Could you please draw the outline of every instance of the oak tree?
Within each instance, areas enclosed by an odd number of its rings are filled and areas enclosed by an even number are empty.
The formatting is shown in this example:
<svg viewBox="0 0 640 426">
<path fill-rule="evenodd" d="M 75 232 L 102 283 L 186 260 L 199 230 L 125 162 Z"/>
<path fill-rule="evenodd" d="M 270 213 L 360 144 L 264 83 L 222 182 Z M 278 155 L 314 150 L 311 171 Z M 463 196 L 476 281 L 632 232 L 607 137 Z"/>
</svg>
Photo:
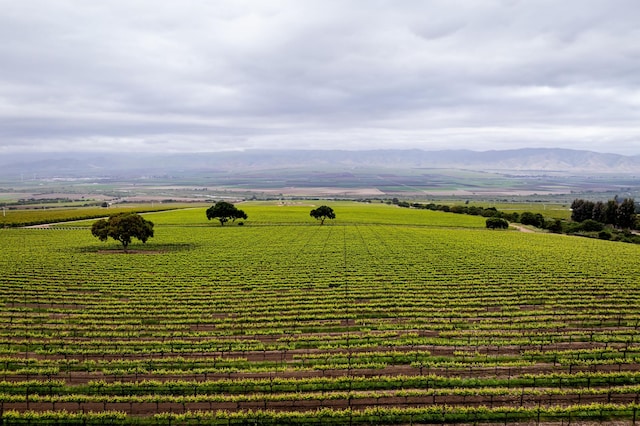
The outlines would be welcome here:
<svg viewBox="0 0 640 426">
<path fill-rule="evenodd" d="M 310 211 L 310 216 L 320 221 L 321 226 L 326 219 L 335 219 L 335 214 L 332 208 L 324 205 Z"/>
<path fill-rule="evenodd" d="M 135 238 L 145 243 L 150 238 L 154 236 L 153 228 L 154 224 L 136 213 L 126 212 L 112 215 L 107 219 L 101 219 L 94 223 L 91 229 L 92 235 L 103 241 L 107 241 L 109 237 L 113 238 L 121 243 L 125 252 L 132 239 Z"/>
<path fill-rule="evenodd" d="M 225 226 L 223 225 L 230 220 L 233 222 L 237 219 L 246 219 L 248 217 L 244 211 L 237 208 L 231 203 L 223 201 L 219 201 L 212 206 L 206 210 L 206 214 L 208 221 L 215 218 L 220 221 L 221 226 Z"/>
</svg>

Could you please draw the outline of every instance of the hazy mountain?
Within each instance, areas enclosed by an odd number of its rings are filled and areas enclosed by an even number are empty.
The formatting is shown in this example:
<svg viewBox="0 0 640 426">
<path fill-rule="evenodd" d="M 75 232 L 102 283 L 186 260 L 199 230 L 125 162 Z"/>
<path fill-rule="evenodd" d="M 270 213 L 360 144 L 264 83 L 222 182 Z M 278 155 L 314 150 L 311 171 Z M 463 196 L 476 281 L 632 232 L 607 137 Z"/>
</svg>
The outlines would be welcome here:
<svg viewBox="0 0 640 426">
<path fill-rule="evenodd" d="M 282 170 L 345 171 L 361 168 L 414 169 L 419 168 L 447 168 L 505 172 L 560 172 L 578 174 L 605 173 L 640 174 L 640 156 L 627 156 L 566 149 L 518 149 L 494 151 L 446 150 L 442 151 L 396 150 L 345 151 L 335 150 L 258 150 L 212 153 L 161 154 L 155 153 L 59 153 L 3 154 L 0 158 L 0 176 L 16 178 L 20 176 L 41 178 L 50 177 L 122 177 L 148 175 L 175 175 L 186 176 L 196 173 L 228 173 L 278 169 Z"/>
</svg>

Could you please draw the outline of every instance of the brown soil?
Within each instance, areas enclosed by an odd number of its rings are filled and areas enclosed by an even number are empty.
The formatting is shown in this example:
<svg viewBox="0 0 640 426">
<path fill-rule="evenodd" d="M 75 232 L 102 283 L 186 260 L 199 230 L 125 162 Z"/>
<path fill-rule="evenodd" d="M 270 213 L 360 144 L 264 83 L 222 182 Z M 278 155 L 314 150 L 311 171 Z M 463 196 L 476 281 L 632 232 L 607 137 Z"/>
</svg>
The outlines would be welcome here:
<svg viewBox="0 0 640 426">
<path fill-rule="evenodd" d="M 122 250 L 101 250 L 97 251 L 97 253 L 102 254 L 115 254 L 113 255 L 123 254 L 127 255 L 132 254 L 130 255 L 137 254 L 158 254 L 167 253 L 167 251 L 165 250 L 135 250 L 127 249 L 126 251 Z"/>
<path fill-rule="evenodd" d="M 325 398 L 270 401 L 270 400 L 233 401 L 169 402 L 145 402 L 141 403 L 127 402 L 86 402 L 46 403 L 22 402 L 18 403 L 4 402 L 3 406 L 5 410 L 23 411 L 27 410 L 42 411 L 67 409 L 69 411 L 120 411 L 133 415 L 151 415 L 162 412 L 184 413 L 190 411 L 209 411 L 226 410 L 230 411 L 249 410 L 304 411 L 326 408 L 335 409 L 344 409 L 350 407 L 357 410 L 362 410 L 373 407 L 396 408 L 423 407 L 432 405 L 477 407 L 484 406 L 489 408 L 522 406 L 527 407 L 582 404 L 601 403 L 629 404 L 635 402 L 636 394 L 622 394 L 609 396 L 605 394 L 587 395 L 526 395 L 497 396 L 450 396 L 444 395 L 412 397 L 397 396 L 345 399 L 337 399 Z"/>
</svg>

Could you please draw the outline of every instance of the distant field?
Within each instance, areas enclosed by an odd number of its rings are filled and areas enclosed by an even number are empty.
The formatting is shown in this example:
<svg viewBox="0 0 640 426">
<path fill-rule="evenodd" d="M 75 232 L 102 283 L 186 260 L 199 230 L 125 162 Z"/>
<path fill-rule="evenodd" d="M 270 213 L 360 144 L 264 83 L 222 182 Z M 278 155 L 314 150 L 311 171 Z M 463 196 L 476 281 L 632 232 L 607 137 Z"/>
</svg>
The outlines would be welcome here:
<svg viewBox="0 0 640 426">
<path fill-rule="evenodd" d="M 484 218 L 355 202 L 303 201 L 283 205 L 273 202 L 248 202 L 237 205 L 250 216 L 243 226 L 206 221 L 205 207 L 146 214 L 155 224 L 155 237 L 146 244 L 133 243 L 124 255 L 116 242 L 101 243 L 86 229 L 0 229 L 2 284 L 0 291 L 0 399 L 5 423 L 94 424 L 457 424 L 526 422 L 553 425 L 569 422 L 632 422 L 637 415 L 640 392 L 640 246 L 551 234 L 486 230 Z M 311 208 L 322 203 L 333 207 L 338 218 L 322 226 L 308 215 Z"/>
<path fill-rule="evenodd" d="M 0 228 L 36 225 L 57 222 L 75 221 L 93 218 L 99 218 L 122 212 L 148 212 L 161 211 L 185 208 L 185 204 L 164 204 L 158 203 L 150 204 L 125 204 L 108 208 L 96 207 L 61 207 L 63 208 L 50 207 L 45 209 L 41 208 L 22 208 L 4 209 L 0 214 Z"/>
<path fill-rule="evenodd" d="M 22 200 L 62 199 L 83 202 L 114 200 L 131 202 L 150 201 L 210 201 L 216 199 L 257 199 L 304 197 L 359 199 L 367 197 L 388 199 L 398 197 L 408 200 L 416 199 L 467 198 L 478 202 L 503 200 L 512 202 L 527 201 L 566 201 L 571 202 L 572 198 L 587 198 L 640 197 L 640 185 L 637 177 L 630 174 L 573 173 L 561 170 L 552 171 L 534 170 L 509 171 L 403 166 L 388 164 L 349 166 L 328 163 L 320 165 L 309 166 L 258 168 L 236 168 L 228 164 L 194 170 L 192 164 L 185 164 L 183 170 L 168 174 L 165 168 L 176 164 L 166 164 L 163 159 L 162 173 L 118 173 L 112 170 L 96 176 L 95 170 L 78 171 L 67 177 L 56 176 L 57 170 L 22 177 L 20 172 L 7 175 L 0 179 L 0 203 L 13 203 Z"/>
<path fill-rule="evenodd" d="M 55 207 L 44 209 L 33 208 L 7 209 L 0 213 L 0 228 L 4 227 L 27 226 L 58 222 L 90 220 L 83 223 L 78 223 L 74 226 L 87 226 L 94 222 L 95 218 L 104 217 L 119 212 L 128 211 L 141 212 L 177 210 L 173 213 L 158 219 L 164 221 L 172 221 L 176 224 L 202 224 L 202 218 L 206 218 L 204 212 L 211 204 L 149 203 L 138 204 L 124 204 L 108 208 L 92 207 Z M 261 202 L 246 202 L 239 204 L 250 216 L 248 224 L 281 223 L 299 222 L 303 218 L 307 218 L 311 208 L 325 202 L 314 200 L 307 201 Z M 368 222 L 381 221 L 385 223 L 397 221 L 397 207 L 378 202 L 367 204 L 356 202 L 333 202 L 345 207 L 337 222 L 359 222 L 363 220 Z M 566 204 L 474 202 L 468 205 L 487 207 L 496 207 L 499 211 L 511 212 L 516 211 L 521 213 L 525 211 L 542 214 L 547 217 L 553 218 L 570 219 L 571 213 Z M 425 219 L 430 217 L 425 212 L 412 210 L 412 212 L 404 212 L 402 217 L 410 223 L 425 223 Z M 484 224 L 483 220 L 471 217 L 463 218 L 450 218 L 451 226 L 468 223 Z M 451 206 L 465 204 L 458 200 L 444 200 L 437 203 Z M 363 218 L 358 212 L 364 204 L 370 206 Z M 443 225 L 440 220 L 434 223 L 427 219 L 428 224 L 435 226 Z M 193 213 L 192 210 L 198 210 L 202 213 Z M 352 207 L 358 207 L 354 211 Z"/>
<path fill-rule="evenodd" d="M 395 224 L 432 226 L 475 227 L 485 227 L 484 218 L 470 216 L 460 217 L 450 214 L 411 209 L 403 209 L 394 205 L 379 203 L 370 204 L 354 202 L 338 202 L 310 200 L 297 202 L 247 202 L 236 205 L 248 214 L 248 220 L 244 221 L 246 226 L 255 225 L 284 224 L 301 225 L 313 225 L 318 222 L 310 216 L 310 210 L 323 204 L 331 205 L 338 217 L 333 221 L 327 221 L 327 225 L 356 224 Z M 158 223 L 175 224 L 206 224 L 219 227 L 218 221 L 207 221 L 205 213 L 206 207 L 199 209 L 178 210 L 177 211 L 156 216 Z"/>
</svg>

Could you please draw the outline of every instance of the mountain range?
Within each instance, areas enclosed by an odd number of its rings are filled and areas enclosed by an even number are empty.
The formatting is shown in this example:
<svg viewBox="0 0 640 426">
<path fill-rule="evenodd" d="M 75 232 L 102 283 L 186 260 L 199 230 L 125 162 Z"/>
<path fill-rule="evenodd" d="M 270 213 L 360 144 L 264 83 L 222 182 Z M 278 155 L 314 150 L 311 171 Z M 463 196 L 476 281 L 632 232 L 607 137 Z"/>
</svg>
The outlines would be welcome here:
<svg viewBox="0 0 640 426">
<path fill-rule="evenodd" d="M 427 151 L 423 150 L 376 150 L 356 151 L 334 150 L 255 150 L 208 153 L 94 153 L 71 152 L 65 153 L 5 153 L 0 158 L 0 176 L 9 177 L 36 175 L 40 178 L 69 177 L 122 177 L 148 175 L 164 175 L 187 176 L 205 172 L 226 173 L 230 174 L 264 170 L 275 170 L 346 171 L 371 168 L 395 170 L 404 169 L 441 168 L 498 172 L 557 173 L 581 174 L 608 173 L 635 175 L 640 174 L 640 155 L 629 156 L 580 150 L 535 148 L 484 151 L 454 150 Z"/>
</svg>

